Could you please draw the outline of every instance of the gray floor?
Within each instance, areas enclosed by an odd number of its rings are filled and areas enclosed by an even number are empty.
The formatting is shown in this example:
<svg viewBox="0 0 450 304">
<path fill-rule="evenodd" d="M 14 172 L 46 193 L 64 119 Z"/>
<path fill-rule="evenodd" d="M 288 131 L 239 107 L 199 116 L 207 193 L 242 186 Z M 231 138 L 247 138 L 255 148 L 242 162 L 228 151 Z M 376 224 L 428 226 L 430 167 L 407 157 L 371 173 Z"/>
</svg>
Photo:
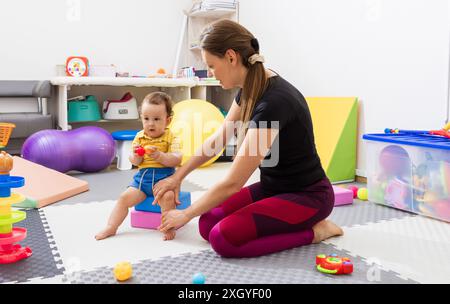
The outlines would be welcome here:
<svg viewBox="0 0 450 304">
<path fill-rule="evenodd" d="M 25 282 L 30 279 L 38 277 L 45 278 L 50 278 L 64 273 L 64 268 L 60 259 L 56 245 L 48 228 L 47 223 L 41 212 L 37 210 L 26 210 L 27 216 L 25 220 L 14 225 L 16 227 L 22 227 L 27 229 L 27 237 L 20 243 L 23 247 L 28 246 L 32 251 L 32 255 L 28 258 L 12 264 L 0 265 L 0 283 L 9 282 Z"/>
</svg>

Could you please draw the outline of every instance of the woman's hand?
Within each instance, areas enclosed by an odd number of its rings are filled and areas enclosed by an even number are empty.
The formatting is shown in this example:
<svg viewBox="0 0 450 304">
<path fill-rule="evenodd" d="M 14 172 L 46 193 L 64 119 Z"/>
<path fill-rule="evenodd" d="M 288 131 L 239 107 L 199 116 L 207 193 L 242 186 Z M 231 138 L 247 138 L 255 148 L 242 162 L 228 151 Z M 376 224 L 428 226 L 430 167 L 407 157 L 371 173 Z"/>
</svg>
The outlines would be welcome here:
<svg viewBox="0 0 450 304">
<path fill-rule="evenodd" d="M 161 224 L 158 228 L 158 230 L 164 233 L 173 228 L 177 229 L 183 226 L 188 223 L 191 219 L 186 213 L 184 210 L 180 210 L 174 209 L 173 210 L 167 211 L 162 214 L 161 220 Z"/>
<path fill-rule="evenodd" d="M 154 205 L 157 204 L 159 205 L 159 199 L 168 191 L 174 191 L 175 195 L 175 204 L 180 206 L 181 202 L 179 200 L 179 194 L 181 185 L 181 181 L 173 176 L 170 176 L 156 183 L 153 187 L 153 193 L 155 198 L 152 204 Z"/>
</svg>

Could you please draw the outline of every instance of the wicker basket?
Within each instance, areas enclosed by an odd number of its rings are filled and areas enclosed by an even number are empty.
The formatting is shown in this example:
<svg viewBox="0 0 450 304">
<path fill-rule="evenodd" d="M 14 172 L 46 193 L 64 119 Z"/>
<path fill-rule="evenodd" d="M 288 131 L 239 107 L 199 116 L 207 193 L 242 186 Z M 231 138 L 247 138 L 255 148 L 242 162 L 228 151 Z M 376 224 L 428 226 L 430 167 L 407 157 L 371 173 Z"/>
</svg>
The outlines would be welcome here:
<svg viewBox="0 0 450 304">
<path fill-rule="evenodd" d="M 0 123 L 0 148 L 2 148 L 6 147 L 13 129 L 14 127 L 15 129 L 15 124 L 9 123 Z"/>
</svg>

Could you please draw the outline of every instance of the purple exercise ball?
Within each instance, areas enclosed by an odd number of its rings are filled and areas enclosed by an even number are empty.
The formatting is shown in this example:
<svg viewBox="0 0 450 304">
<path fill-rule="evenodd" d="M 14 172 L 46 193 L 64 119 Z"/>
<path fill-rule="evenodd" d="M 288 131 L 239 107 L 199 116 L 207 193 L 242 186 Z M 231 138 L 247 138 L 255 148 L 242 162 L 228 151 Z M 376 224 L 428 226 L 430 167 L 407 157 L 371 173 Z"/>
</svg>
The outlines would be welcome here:
<svg viewBox="0 0 450 304">
<path fill-rule="evenodd" d="M 92 126 L 86 126 L 71 131 L 49 130 L 44 130 L 37 132 L 29 137 L 24 143 L 22 147 L 22 157 L 28 160 L 63 173 L 73 170 L 84 172 L 97 172 L 109 167 L 115 156 L 115 143 L 110 133 L 101 128 Z"/>
</svg>

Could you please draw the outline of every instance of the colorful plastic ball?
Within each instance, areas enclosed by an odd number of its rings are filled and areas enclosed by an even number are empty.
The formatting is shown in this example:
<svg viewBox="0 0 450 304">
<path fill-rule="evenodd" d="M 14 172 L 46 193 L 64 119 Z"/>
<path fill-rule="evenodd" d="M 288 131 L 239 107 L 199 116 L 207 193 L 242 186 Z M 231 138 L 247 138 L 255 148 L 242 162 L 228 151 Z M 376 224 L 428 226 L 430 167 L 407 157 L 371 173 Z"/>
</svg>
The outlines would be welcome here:
<svg viewBox="0 0 450 304">
<path fill-rule="evenodd" d="M 131 263 L 127 262 L 120 262 L 119 264 L 118 262 L 114 268 L 113 272 L 116 279 L 116 280 L 121 281 L 125 281 L 132 277 L 132 267 Z"/>
<path fill-rule="evenodd" d="M 357 195 L 360 200 L 364 200 L 364 201 L 368 200 L 368 190 L 365 188 L 360 188 L 357 193 Z"/>
<path fill-rule="evenodd" d="M 192 279 L 192 283 L 195 284 L 205 284 L 205 280 L 206 280 L 205 276 L 201 273 L 198 273 L 194 275 Z"/>
<path fill-rule="evenodd" d="M 382 170 L 385 174 L 396 177 L 409 176 L 411 173 L 412 164 L 408 153 L 405 149 L 400 146 L 394 145 L 389 145 L 380 152 L 379 161 Z"/>
<path fill-rule="evenodd" d="M 357 197 L 358 187 L 354 186 L 351 186 L 347 188 L 353 192 L 353 198 L 356 198 Z"/>
</svg>

